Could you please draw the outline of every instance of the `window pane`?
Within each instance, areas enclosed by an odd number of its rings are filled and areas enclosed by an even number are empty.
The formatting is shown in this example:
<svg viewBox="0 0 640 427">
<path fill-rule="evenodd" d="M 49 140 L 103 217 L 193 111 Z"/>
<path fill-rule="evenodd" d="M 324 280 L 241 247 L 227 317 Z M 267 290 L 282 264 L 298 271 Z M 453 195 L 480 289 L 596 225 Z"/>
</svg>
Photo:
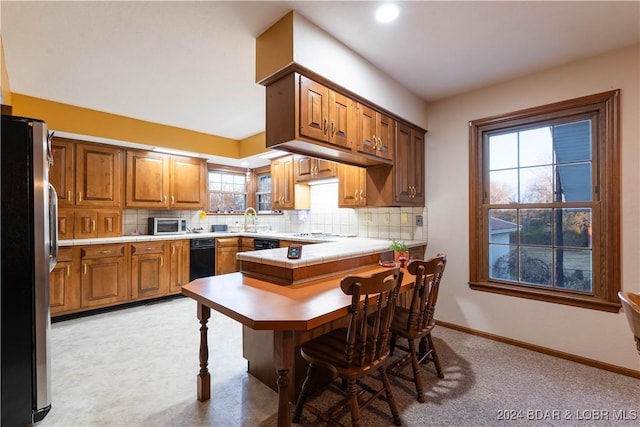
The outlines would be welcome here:
<svg viewBox="0 0 640 427">
<path fill-rule="evenodd" d="M 591 163 L 577 163 L 579 164 L 561 165 L 556 167 L 559 192 L 562 197 L 561 201 L 571 202 L 592 201 L 592 176 Z"/>
<path fill-rule="evenodd" d="M 525 283 L 546 286 L 551 286 L 552 268 L 552 250 L 538 247 L 520 246 L 519 271 L 520 282 Z"/>
<path fill-rule="evenodd" d="M 591 120 L 582 121 L 559 125 L 554 126 L 553 131 L 554 147 L 557 163 L 573 162 L 580 161 L 592 161 L 591 151 Z"/>
<path fill-rule="evenodd" d="M 553 161 L 551 127 L 545 127 L 519 132 L 519 167 L 542 165 L 550 165 Z"/>
<path fill-rule="evenodd" d="M 548 246 L 552 245 L 552 225 L 551 221 L 552 209 L 522 209 L 520 212 L 520 244 Z"/>
<path fill-rule="evenodd" d="M 549 203 L 553 201 L 553 180 L 552 176 L 553 170 L 553 166 L 543 166 L 539 167 L 532 167 L 520 169 L 520 203 Z"/>
<path fill-rule="evenodd" d="M 592 292 L 592 252 L 588 250 L 576 250 L 558 249 L 556 252 L 556 287 L 588 292 Z"/>
<path fill-rule="evenodd" d="M 494 170 L 510 168 L 514 168 L 518 166 L 518 133 L 508 133 L 510 134 L 496 135 L 489 136 L 489 170 Z"/>
<path fill-rule="evenodd" d="M 517 264 L 517 247 L 515 246 L 489 244 L 489 274 L 490 278 L 495 279 L 516 282 L 518 277 L 517 273 L 518 269 Z"/>
<path fill-rule="evenodd" d="M 270 192 L 271 190 L 271 176 L 269 175 L 262 175 L 258 177 L 258 192 Z"/>
<path fill-rule="evenodd" d="M 555 245 L 565 247 L 588 248 L 592 247 L 591 235 L 592 225 L 592 218 L 591 209 L 587 208 L 577 208 L 575 209 L 557 209 L 556 215 L 560 218 L 562 230 Z"/>
<path fill-rule="evenodd" d="M 494 204 L 507 204 L 516 203 L 517 199 L 517 189 L 518 169 L 511 169 L 509 170 L 503 170 L 490 172 L 490 199 L 489 203 Z"/>
<path fill-rule="evenodd" d="M 497 210 L 493 209 L 489 211 L 489 242 L 492 243 L 504 244 L 517 243 L 517 232 L 518 228 L 517 219 L 517 210 L 513 209 L 505 209 Z"/>
</svg>

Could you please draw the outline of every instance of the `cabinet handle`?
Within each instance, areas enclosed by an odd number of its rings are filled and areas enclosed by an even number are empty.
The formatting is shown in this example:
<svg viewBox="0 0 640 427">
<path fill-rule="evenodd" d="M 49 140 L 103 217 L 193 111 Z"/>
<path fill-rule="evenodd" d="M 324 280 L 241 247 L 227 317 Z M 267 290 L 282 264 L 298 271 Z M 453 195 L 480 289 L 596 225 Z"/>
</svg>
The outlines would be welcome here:
<svg viewBox="0 0 640 427">
<path fill-rule="evenodd" d="M 67 191 L 67 201 L 71 201 L 71 191 L 69 191 L 71 190 Z"/>
<path fill-rule="evenodd" d="M 171 252 L 173 256 L 175 253 L 175 245 L 172 245 L 171 248 Z"/>
<path fill-rule="evenodd" d="M 83 265 L 83 274 L 86 274 L 87 272 L 87 266 L 85 262 Z"/>
<path fill-rule="evenodd" d="M 414 197 L 412 195 L 412 187 L 410 186 L 408 186 L 407 193 L 409 198 L 410 198 Z"/>
<path fill-rule="evenodd" d="M 82 202 L 82 192 L 78 192 L 78 202 Z"/>
<path fill-rule="evenodd" d="M 164 263 L 164 259 L 163 256 L 160 256 L 160 266 L 162 267 Z"/>
<path fill-rule="evenodd" d="M 100 251 L 100 254 L 108 254 L 111 252 L 108 250 L 104 250 Z"/>
<path fill-rule="evenodd" d="M 96 228 L 96 222 L 97 221 L 93 220 L 91 222 L 91 231 L 94 232 Z"/>
<path fill-rule="evenodd" d="M 166 204 L 167 202 L 167 196 L 165 195 L 163 195 L 163 204 Z"/>
<path fill-rule="evenodd" d="M 332 137 L 335 136 L 336 131 L 335 128 L 335 122 L 332 122 L 331 127 L 331 135 Z"/>
<path fill-rule="evenodd" d="M 148 247 L 144 249 L 147 251 L 150 251 L 154 249 L 152 247 Z"/>
<path fill-rule="evenodd" d="M 328 129 L 328 121 L 325 117 L 324 122 L 324 128 L 323 133 L 326 134 Z"/>
<path fill-rule="evenodd" d="M 66 268 L 66 276 L 69 277 L 70 275 L 70 266 L 68 265 L 64 268 Z"/>
<path fill-rule="evenodd" d="M 175 204 L 175 198 L 173 194 L 171 197 L 171 203 L 172 205 Z"/>
</svg>

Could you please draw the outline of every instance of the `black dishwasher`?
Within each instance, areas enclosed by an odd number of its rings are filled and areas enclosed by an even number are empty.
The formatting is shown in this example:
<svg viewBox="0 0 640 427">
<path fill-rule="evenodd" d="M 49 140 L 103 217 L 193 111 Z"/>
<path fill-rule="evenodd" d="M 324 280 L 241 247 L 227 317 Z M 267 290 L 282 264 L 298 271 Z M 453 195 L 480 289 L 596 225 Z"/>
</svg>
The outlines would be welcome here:
<svg viewBox="0 0 640 427">
<path fill-rule="evenodd" d="M 215 238 L 201 238 L 199 239 L 191 239 L 190 248 L 190 281 L 203 277 L 212 276 L 215 274 Z"/>
<path fill-rule="evenodd" d="M 254 250 L 261 250 L 266 249 L 279 248 L 279 240 L 275 239 L 263 238 L 256 237 L 255 239 L 254 237 Z"/>
</svg>

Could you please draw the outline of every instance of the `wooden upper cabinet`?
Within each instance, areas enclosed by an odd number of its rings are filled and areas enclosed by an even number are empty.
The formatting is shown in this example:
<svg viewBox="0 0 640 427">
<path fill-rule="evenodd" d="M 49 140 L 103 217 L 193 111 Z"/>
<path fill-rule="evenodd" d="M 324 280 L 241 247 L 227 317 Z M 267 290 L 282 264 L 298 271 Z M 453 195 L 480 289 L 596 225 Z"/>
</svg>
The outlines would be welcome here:
<svg viewBox="0 0 640 427">
<path fill-rule="evenodd" d="M 206 194 L 206 160 L 193 158 L 171 156 L 160 153 L 145 151 L 127 150 L 127 159 L 126 207 L 137 208 L 161 208 L 174 209 L 178 208 L 191 209 L 204 209 Z"/>
<path fill-rule="evenodd" d="M 355 166 L 340 164 L 338 170 L 339 185 L 338 188 L 338 207 L 343 208 L 363 207 L 367 205 L 366 191 L 365 187 L 366 181 L 366 170 L 367 169 Z"/>
<path fill-rule="evenodd" d="M 337 163 L 312 157 L 298 155 L 294 155 L 294 170 L 295 182 L 300 182 L 332 178 L 337 176 Z"/>
<path fill-rule="evenodd" d="M 396 202 L 405 205 L 414 205 L 423 206 L 425 202 L 424 185 L 425 187 L 425 155 L 424 136 L 423 132 L 408 125 L 398 121 L 396 148 L 396 165 L 394 168 L 394 193 Z"/>
<path fill-rule="evenodd" d="M 207 173 L 206 160 L 202 159 L 181 157 L 171 157 L 170 178 L 170 208 L 199 209 L 205 209 L 206 201 L 206 187 Z"/>
<path fill-rule="evenodd" d="M 389 160 L 393 160 L 393 150 L 395 139 L 395 123 L 393 119 L 386 115 L 360 103 L 356 103 L 357 140 L 356 147 L 357 151 L 363 153 L 371 155 Z"/>
<path fill-rule="evenodd" d="M 272 210 L 310 209 L 310 191 L 308 185 L 300 184 L 295 184 L 294 169 L 294 155 L 290 155 L 271 160 L 271 184 Z"/>
<path fill-rule="evenodd" d="M 117 147 L 81 142 L 64 138 L 53 137 L 52 146 L 54 163 L 50 166 L 49 177 L 51 183 L 57 191 L 60 207 L 105 207 L 120 208 L 122 199 L 123 158 L 122 150 Z"/>
<path fill-rule="evenodd" d="M 300 99 L 300 135 L 339 146 L 351 150 L 353 138 L 352 134 L 355 130 L 353 110 L 353 101 L 349 98 L 326 87 L 300 74 L 299 79 L 300 89 L 299 93 Z"/>
<path fill-rule="evenodd" d="M 53 157 L 53 163 L 50 168 L 49 173 L 49 179 L 56 191 L 58 196 L 58 204 L 60 208 L 65 207 L 74 206 L 75 202 L 74 168 L 74 142 L 65 139 L 54 137 L 51 142 Z"/>
<path fill-rule="evenodd" d="M 126 207 L 163 208 L 168 207 L 169 182 L 169 158 L 165 154 L 148 151 L 136 151 L 128 150 L 126 154 Z"/>
<path fill-rule="evenodd" d="M 75 184 L 76 196 L 75 205 L 91 207 L 121 207 L 122 181 L 122 150 L 114 147 L 91 144 L 76 144 L 75 162 L 76 166 L 76 175 Z"/>
</svg>

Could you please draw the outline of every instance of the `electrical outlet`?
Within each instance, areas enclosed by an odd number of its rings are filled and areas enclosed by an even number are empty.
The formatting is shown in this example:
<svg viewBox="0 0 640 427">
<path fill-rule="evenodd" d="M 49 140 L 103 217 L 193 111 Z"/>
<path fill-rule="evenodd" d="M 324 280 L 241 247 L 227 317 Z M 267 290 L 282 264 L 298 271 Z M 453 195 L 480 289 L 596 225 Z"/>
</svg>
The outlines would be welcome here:
<svg viewBox="0 0 640 427">
<path fill-rule="evenodd" d="M 385 213 L 384 216 L 384 221 L 385 223 L 389 223 L 390 221 L 390 215 L 389 213 Z"/>
<path fill-rule="evenodd" d="M 423 226 L 423 216 L 421 215 L 416 215 L 415 222 L 416 226 Z"/>
<path fill-rule="evenodd" d="M 366 222 L 367 222 L 371 223 L 372 221 L 372 214 L 370 212 L 366 212 L 368 213 L 365 213 L 365 218 Z"/>
<path fill-rule="evenodd" d="M 401 223 L 403 224 L 407 224 L 408 222 L 408 214 L 407 212 L 403 212 L 402 214 L 401 212 Z"/>
</svg>

